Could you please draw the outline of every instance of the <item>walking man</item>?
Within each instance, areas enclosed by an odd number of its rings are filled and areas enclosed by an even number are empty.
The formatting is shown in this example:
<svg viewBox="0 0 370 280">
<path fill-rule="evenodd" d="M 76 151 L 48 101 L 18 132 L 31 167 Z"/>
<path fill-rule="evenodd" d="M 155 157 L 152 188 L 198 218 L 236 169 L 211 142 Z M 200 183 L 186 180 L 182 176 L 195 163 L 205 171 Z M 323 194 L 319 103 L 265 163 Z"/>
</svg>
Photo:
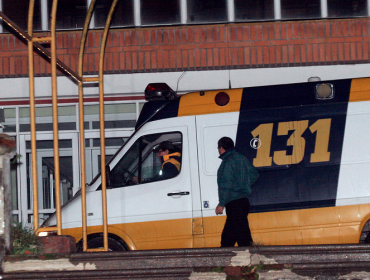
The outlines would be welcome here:
<svg viewBox="0 0 370 280">
<path fill-rule="evenodd" d="M 234 143 L 232 139 L 228 137 L 222 137 L 218 142 L 218 149 L 222 162 L 217 172 L 217 176 L 219 203 L 215 210 L 216 215 L 222 214 L 225 207 L 227 217 L 221 238 L 221 247 L 233 247 L 237 243 L 239 247 L 252 245 L 253 241 L 250 230 L 248 220 L 248 214 L 250 210 L 250 204 L 247 197 L 251 194 L 251 185 L 257 180 L 259 176 L 258 172 L 246 157 L 237 152 L 234 148 Z"/>
</svg>

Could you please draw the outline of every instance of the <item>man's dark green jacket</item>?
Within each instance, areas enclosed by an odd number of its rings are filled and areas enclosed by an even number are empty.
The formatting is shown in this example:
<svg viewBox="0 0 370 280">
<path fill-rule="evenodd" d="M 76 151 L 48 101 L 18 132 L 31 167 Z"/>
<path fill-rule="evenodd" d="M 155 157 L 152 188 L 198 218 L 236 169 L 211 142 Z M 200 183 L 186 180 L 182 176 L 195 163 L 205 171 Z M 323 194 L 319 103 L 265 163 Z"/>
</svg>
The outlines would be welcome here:
<svg viewBox="0 0 370 280">
<path fill-rule="evenodd" d="M 257 180 L 259 176 L 258 172 L 254 166 L 249 162 L 247 158 L 233 149 L 231 149 L 222 154 L 220 157 L 222 161 L 217 173 L 217 177 L 219 200 L 219 205 L 223 207 L 228 203 L 232 201 L 237 199 L 244 198 L 251 194 L 251 185 Z"/>
</svg>

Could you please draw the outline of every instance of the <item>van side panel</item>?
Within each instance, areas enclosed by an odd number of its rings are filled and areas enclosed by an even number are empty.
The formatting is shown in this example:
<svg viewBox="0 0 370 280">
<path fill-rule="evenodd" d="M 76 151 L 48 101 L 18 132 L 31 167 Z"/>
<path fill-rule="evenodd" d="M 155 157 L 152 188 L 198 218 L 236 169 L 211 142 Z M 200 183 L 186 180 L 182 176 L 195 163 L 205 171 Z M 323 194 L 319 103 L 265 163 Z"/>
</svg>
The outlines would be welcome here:
<svg viewBox="0 0 370 280">
<path fill-rule="evenodd" d="M 369 143 L 370 137 L 370 78 L 358 79 L 352 81 L 350 100 L 348 107 L 347 120 L 344 139 L 343 152 L 341 164 L 336 205 L 350 205 L 361 204 L 370 202 L 370 179 L 369 175 L 370 165 L 370 147 Z"/>
<path fill-rule="evenodd" d="M 314 83 L 297 84 L 267 87 L 253 88 L 244 88 L 237 135 L 236 148 L 247 156 L 260 171 L 260 179 L 253 185 L 251 198 L 252 212 L 263 212 L 334 206 L 336 198 L 340 165 L 351 80 L 341 80 L 339 81 L 329 81 L 334 85 L 335 95 L 333 99 L 327 100 L 319 100 L 315 99 Z M 256 149 L 251 147 L 252 139 L 259 142 L 260 147 Z"/>
</svg>

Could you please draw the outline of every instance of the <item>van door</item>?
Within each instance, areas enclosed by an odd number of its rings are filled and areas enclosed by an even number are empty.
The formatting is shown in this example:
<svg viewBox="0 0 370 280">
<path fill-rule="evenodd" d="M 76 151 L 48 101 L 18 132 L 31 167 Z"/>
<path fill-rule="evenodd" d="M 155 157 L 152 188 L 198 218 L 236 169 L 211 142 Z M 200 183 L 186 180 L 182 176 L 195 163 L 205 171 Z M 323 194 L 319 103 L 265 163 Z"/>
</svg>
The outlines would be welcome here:
<svg viewBox="0 0 370 280">
<path fill-rule="evenodd" d="M 130 238 L 136 249 L 193 248 L 193 215 L 200 217 L 199 185 L 197 181 L 197 161 L 195 127 L 195 117 L 184 117 L 174 119 L 167 119 L 148 123 L 137 133 L 110 164 L 109 181 L 107 193 L 108 215 L 109 225 L 117 228 L 123 232 Z M 163 141 L 169 141 L 175 146 L 175 150 L 169 153 L 173 155 L 177 155 L 177 159 L 180 163 L 178 174 L 164 177 L 161 173 L 162 163 L 154 149 Z M 95 203 L 94 209 L 101 209 Z"/>
<path fill-rule="evenodd" d="M 204 233 L 204 247 L 220 247 L 221 234 L 225 221 L 225 214 L 217 217 L 215 214 L 215 209 L 218 203 L 217 171 L 221 161 L 218 153 L 217 144 L 219 139 L 224 136 L 231 137 L 235 142 L 237 131 L 239 115 L 239 112 L 229 113 L 203 115 L 196 116 L 199 163 L 199 176 L 200 182 L 203 217 Z"/>
<path fill-rule="evenodd" d="M 251 213 L 248 217 L 254 241 L 258 243 L 269 244 L 289 243 L 300 244 L 302 240 L 299 221 L 298 212 L 293 214 L 287 211 L 287 203 L 293 204 L 298 201 L 297 184 L 297 177 L 294 164 L 300 154 L 293 153 L 290 157 L 286 151 L 286 146 L 290 145 L 288 131 L 301 130 L 300 127 L 295 127 L 295 122 L 288 122 L 294 118 L 295 114 L 287 115 L 280 112 L 283 110 L 271 110 L 267 111 L 239 112 L 197 116 L 197 126 L 199 149 L 200 174 L 202 197 L 206 246 L 220 246 L 220 239 L 225 220 L 225 215 L 217 217 L 214 212 L 218 202 L 217 171 L 221 161 L 218 157 L 217 142 L 223 136 L 231 137 L 235 142 L 236 150 L 245 155 L 260 171 L 260 177 L 252 187 L 252 193 L 249 199 L 251 203 Z"/>
</svg>

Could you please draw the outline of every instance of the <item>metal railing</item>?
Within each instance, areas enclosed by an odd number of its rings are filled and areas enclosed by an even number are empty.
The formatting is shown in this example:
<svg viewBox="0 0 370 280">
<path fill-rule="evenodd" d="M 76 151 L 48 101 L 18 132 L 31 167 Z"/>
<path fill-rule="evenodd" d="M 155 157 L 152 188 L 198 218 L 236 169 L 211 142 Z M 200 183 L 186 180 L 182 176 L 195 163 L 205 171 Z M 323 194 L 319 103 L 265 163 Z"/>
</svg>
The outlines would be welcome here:
<svg viewBox="0 0 370 280">
<path fill-rule="evenodd" d="M 33 202 L 34 229 L 38 230 L 39 224 L 38 189 L 37 166 L 36 129 L 36 120 L 35 107 L 36 103 L 35 92 L 34 59 L 34 49 L 41 55 L 50 60 L 51 66 L 53 126 L 55 197 L 57 227 L 42 228 L 42 231 L 57 231 L 58 235 L 62 235 L 61 197 L 60 188 L 59 143 L 58 128 L 58 105 L 57 82 L 57 68 L 67 75 L 71 76 L 78 85 L 79 105 L 80 149 L 80 164 L 82 207 L 82 223 L 83 251 L 96 251 L 101 250 L 108 251 L 108 229 L 106 193 L 105 127 L 104 122 L 104 59 L 107 38 L 113 14 L 118 0 L 113 1 L 107 18 L 101 42 L 99 58 L 99 73 L 97 77 L 83 77 L 83 67 L 85 47 L 89 26 L 95 6 L 96 0 L 92 0 L 88 11 L 82 33 L 79 52 L 78 69 L 78 74 L 71 69 L 56 57 L 56 19 L 58 0 L 53 0 L 51 12 L 50 36 L 42 37 L 35 37 L 33 33 L 33 21 L 35 0 L 30 0 L 28 16 L 28 32 L 24 31 L 13 21 L 0 11 L 0 19 L 22 38 L 26 40 L 28 45 L 29 79 L 30 106 L 31 145 L 32 163 L 32 180 Z M 86 174 L 85 151 L 84 118 L 84 97 L 83 93 L 84 83 L 90 83 L 93 82 L 99 83 L 99 108 L 100 118 L 101 160 L 102 198 L 103 228 L 104 249 L 87 249 L 87 224 L 86 201 Z M 50 43 L 50 51 L 43 47 L 41 43 Z"/>
</svg>

